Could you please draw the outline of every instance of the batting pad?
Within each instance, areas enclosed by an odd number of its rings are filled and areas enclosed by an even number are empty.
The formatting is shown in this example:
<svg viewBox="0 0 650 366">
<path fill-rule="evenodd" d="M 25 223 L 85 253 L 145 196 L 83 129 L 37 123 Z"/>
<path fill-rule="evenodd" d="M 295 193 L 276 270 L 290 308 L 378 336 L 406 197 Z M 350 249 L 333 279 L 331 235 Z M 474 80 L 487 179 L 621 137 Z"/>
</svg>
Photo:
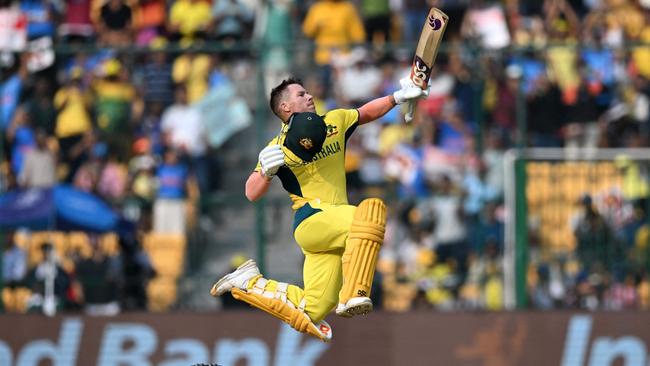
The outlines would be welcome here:
<svg viewBox="0 0 650 366">
<path fill-rule="evenodd" d="M 287 323 L 292 327 L 300 332 L 309 334 L 327 343 L 331 338 L 331 329 L 327 329 L 329 334 L 321 332 L 317 326 L 313 323 L 309 317 L 303 310 L 304 302 L 297 308 L 286 298 L 286 293 L 287 283 L 278 283 L 278 289 L 274 291 L 259 291 L 259 287 L 255 287 L 246 291 L 236 288 L 232 289 L 231 293 L 234 298 L 238 300 L 243 301 L 257 308 L 266 312 Z M 258 279 L 258 283 L 265 279 Z"/>
<path fill-rule="evenodd" d="M 343 285 L 339 295 L 339 302 L 345 304 L 351 297 L 369 297 L 379 250 L 383 242 L 385 229 L 386 215 L 386 207 L 382 200 L 374 198 L 362 201 L 357 208 L 354 215 L 345 251 L 342 257 Z"/>
</svg>

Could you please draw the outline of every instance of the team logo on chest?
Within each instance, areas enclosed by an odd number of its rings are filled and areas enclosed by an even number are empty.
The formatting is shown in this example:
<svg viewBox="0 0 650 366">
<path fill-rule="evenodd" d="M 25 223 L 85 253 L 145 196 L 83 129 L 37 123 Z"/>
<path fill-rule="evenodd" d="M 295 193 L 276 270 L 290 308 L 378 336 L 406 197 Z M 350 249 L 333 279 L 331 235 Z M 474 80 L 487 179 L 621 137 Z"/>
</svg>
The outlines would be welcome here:
<svg viewBox="0 0 650 366">
<path fill-rule="evenodd" d="M 327 127 L 327 137 L 330 137 L 337 134 L 338 132 L 337 126 L 328 124 Z"/>
</svg>

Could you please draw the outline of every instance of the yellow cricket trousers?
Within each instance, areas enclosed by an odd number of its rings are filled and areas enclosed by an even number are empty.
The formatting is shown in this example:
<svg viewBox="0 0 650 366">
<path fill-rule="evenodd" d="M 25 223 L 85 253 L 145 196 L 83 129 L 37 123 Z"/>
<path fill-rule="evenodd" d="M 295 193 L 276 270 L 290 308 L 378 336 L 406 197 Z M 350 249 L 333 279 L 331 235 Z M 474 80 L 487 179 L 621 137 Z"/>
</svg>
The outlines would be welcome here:
<svg viewBox="0 0 650 366">
<path fill-rule="evenodd" d="M 310 202 L 296 211 L 294 221 L 294 237 L 305 256 L 303 271 L 304 290 L 294 285 L 289 285 L 287 291 L 287 297 L 297 308 L 304 298 L 305 304 L 304 309 L 314 323 L 321 321 L 338 303 L 338 297 L 342 284 L 342 267 L 341 258 L 344 252 L 353 217 L 356 207 L 351 205 L 334 205 L 315 202 Z M 275 291 L 277 281 L 269 280 L 265 287 L 266 291 Z M 249 289 L 253 287 L 256 281 L 251 281 L 248 286 Z"/>
</svg>

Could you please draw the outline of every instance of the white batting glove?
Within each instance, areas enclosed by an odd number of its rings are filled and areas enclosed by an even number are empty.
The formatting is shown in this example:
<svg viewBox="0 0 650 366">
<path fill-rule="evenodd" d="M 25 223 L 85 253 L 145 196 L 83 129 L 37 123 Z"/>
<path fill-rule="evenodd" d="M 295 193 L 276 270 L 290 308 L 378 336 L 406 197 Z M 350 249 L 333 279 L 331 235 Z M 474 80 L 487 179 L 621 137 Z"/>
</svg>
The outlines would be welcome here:
<svg viewBox="0 0 650 366">
<path fill-rule="evenodd" d="M 415 99 L 428 96 L 428 89 L 424 90 L 415 85 L 408 76 L 400 80 L 401 89 L 394 92 L 393 96 L 397 104 L 401 104 Z"/>
<path fill-rule="evenodd" d="M 284 159 L 284 153 L 280 145 L 269 145 L 262 150 L 259 154 L 259 161 L 261 165 L 263 175 L 269 177 L 273 177 L 277 172 L 279 168 L 285 164 Z"/>
</svg>

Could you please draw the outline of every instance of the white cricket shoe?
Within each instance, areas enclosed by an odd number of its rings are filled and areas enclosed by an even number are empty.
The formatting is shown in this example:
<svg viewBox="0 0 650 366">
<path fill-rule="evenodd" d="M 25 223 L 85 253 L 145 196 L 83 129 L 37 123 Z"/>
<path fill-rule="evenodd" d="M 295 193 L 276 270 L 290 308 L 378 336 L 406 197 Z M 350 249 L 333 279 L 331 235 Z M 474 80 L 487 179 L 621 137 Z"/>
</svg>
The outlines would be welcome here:
<svg viewBox="0 0 650 366">
<path fill-rule="evenodd" d="M 345 304 L 339 303 L 335 311 L 337 315 L 348 318 L 352 317 L 356 315 L 365 315 L 373 310 L 373 305 L 371 299 L 368 297 L 354 297 L 350 299 Z"/>
<path fill-rule="evenodd" d="M 255 262 L 251 258 L 238 267 L 237 269 L 218 280 L 212 287 L 210 291 L 210 294 L 215 297 L 219 296 L 235 288 L 246 290 L 249 280 L 254 277 L 260 275 L 260 271 Z"/>
</svg>

